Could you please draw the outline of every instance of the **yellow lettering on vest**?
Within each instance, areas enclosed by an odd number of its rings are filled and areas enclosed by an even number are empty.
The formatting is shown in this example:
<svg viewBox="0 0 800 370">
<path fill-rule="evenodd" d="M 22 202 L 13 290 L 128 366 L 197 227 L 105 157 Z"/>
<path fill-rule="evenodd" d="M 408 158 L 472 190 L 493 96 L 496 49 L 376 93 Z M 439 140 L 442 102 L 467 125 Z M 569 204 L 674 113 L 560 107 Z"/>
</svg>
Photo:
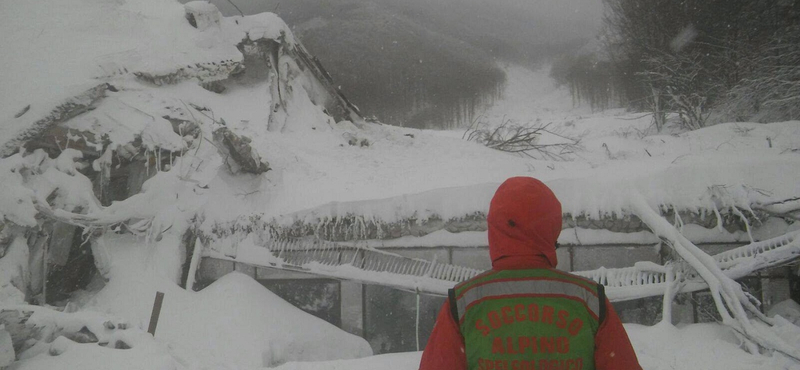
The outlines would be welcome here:
<svg viewBox="0 0 800 370">
<path fill-rule="evenodd" d="M 479 370 L 486 370 L 485 361 L 485 360 L 481 358 L 482 359 L 478 359 L 478 366 Z"/>
<path fill-rule="evenodd" d="M 501 308 L 501 312 L 502 320 L 505 324 L 512 324 L 514 321 L 512 316 L 510 315 L 512 310 L 510 306 L 505 306 Z"/>
<path fill-rule="evenodd" d="M 498 314 L 496 311 L 490 311 L 488 314 L 489 319 L 491 326 L 493 329 L 497 329 L 502 326 L 502 323 Z"/>
<path fill-rule="evenodd" d="M 481 332 L 483 336 L 486 336 L 490 333 L 491 329 L 487 326 L 484 323 L 481 319 L 478 319 L 476 322 L 476 329 L 477 329 Z"/>
<path fill-rule="evenodd" d="M 568 331 L 571 336 L 573 336 L 577 335 L 580 331 L 583 325 L 583 321 L 579 318 L 575 318 L 570 322 L 569 326 Z"/>
<path fill-rule="evenodd" d="M 511 363 L 511 370 L 521 370 L 520 367 L 520 360 L 513 360 Z"/>
<path fill-rule="evenodd" d="M 515 316 L 515 320 L 519 322 L 526 320 L 526 318 L 523 312 L 524 308 L 526 307 L 522 304 L 518 304 L 514 306 Z"/>
<path fill-rule="evenodd" d="M 495 369 L 494 364 L 495 364 L 494 361 L 486 360 L 485 359 L 486 370 L 493 370 Z"/>
<path fill-rule="evenodd" d="M 567 318 L 569 317 L 569 313 L 567 311 L 563 310 L 559 310 L 558 314 L 558 318 L 556 322 L 557 327 L 562 329 L 566 328 L 567 324 Z"/>
<path fill-rule="evenodd" d="M 542 309 L 542 316 L 541 321 L 544 323 L 548 324 L 552 324 L 553 322 L 553 317 L 555 312 L 553 307 L 545 305 Z"/>
<path fill-rule="evenodd" d="M 537 304 L 533 303 L 533 304 L 528 305 L 528 320 L 534 322 L 538 322 L 539 318 L 539 307 Z"/>
<path fill-rule="evenodd" d="M 540 352 L 545 353 L 554 353 L 555 351 L 555 344 L 553 338 L 554 337 L 541 337 L 539 342 Z"/>
<path fill-rule="evenodd" d="M 576 363 L 575 370 L 582 370 L 583 366 L 583 362 L 582 358 L 577 358 L 575 361 L 575 362 Z"/>
</svg>

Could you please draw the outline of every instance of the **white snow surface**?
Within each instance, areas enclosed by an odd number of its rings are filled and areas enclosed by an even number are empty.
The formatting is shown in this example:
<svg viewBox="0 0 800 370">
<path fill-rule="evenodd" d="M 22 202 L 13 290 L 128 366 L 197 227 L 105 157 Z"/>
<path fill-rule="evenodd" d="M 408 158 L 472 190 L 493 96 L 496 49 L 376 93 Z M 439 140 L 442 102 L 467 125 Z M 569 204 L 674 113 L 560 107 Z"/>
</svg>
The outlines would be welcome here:
<svg viewBox="0 0 800 370">
<path fill-rule="evenodd" d="M 284 22 L 274 14 L 266 13 L 254 16 L 225 18 L 218 26 L 201 31 L 192 27 L 186 20 L 184 6 L 176 1 L 163 0 L 110 1 L 104 0 L 67 0 L 53 3 L 36 1 L 28 2 L 3 2 L 0 6 L 0 20 L 4 36 L 0 42 L 0 64 L 4 66 L 0 72 L 0 79 L 4 86 L 0 90 L 0 144 L 47 114 L 57 105 L 67 99 L 103 82 L 124 79 L 134 72 L 163 75 L 187 66 L 225 61 L 242 61 L 242 55 L 234 45 L 245 38 L 278 37 L 283 30 L 289 43 L 295 42 Z M 19 117 L 15 117 L 28 106 L 29 110 Z"/>
<path fill-rule="evenodd" d="M 277 37 L 283 29 L 290 43 L 294 42 L 284 23 L 272 14 L 221 19 L 220 26 L 197 31 L 185 21 L 183 5 L 168 0 L 67 0 L 56 2 L 0 1 L 0 82 L 0 144 L 8 141 L 66 99 L 100 83 L 113 82 L 121 90 L 102 101 L 95 110 L 70 122 L 76 128 L 92 127 L 94 115 L 109 114 L 115 124 L 95 128 L 121 146 L 139 134 L 147 146 L 180 149 L 190 144 L 169 130 L 161 116 L 171 106 L 201 123 L 204 137 L 210 138 L 214 122 L 189 106 L 207 107 L 215 119 L 223 118 L 231 130 L 252 139 L 252 145 L 274 170 L 260 176 L 231 176 L 215 148 L 203 143 L 146 182 L 141 194 L 100 210 L 88 194 L 79 194 L 81 177 L 75 170 L 77 156 L 68 149 L 57 159 L 43 161 L 41 153 L 0 159 L 0 212 L 5 220 L 27 226 L 35 226 L 33 199 L 44 196 L 62 181 L 70 186 L 59 205 L 87 205 L 91 216 L 107 220 L 150 219 L 158 238 L 138 238 L 108 233 L 93 252 L 109 281 L 98 294 L 86 294 L 76 302 L 82 314 L 96 318 L 112 316 L 131 323 L 131 350 L 118 350 L 57 339 L 42 352 L 15 365 L 14 369 L 254 369 L 280 365 L 280 369 L 416 369 L 419 352 L 354 359 L 372 354 L 366 341 L 346 333 L 289 305 L 246 276 L 233 273 L 200 292 L 188 292 L 175 285 L 182 257 L 175 247 L 181 235 L 173 233 L 199 214 L 204 228 L 250 216 L 273 217 L 355 213 L 390 221 L 409 215 L 461 216 L 468 212 L 485 211 L 496 185 L 512 175 L 542 178 L 557 193 L 566 212 L 596 216 L 625 211 L 631 190 L 640 192 L 652 207 L 667 205 L 684 209 L 740 207 L 797 197 L 800 193 L 800 121 L 763 124 L 727 123 L 688 133 L 652 133 L 649 118 L 616 110 L 592 114 L 584 108 L 573 109 L 567 95 L 549 82 L 545 72 L 510 67 L 507 97 L 484 114 L 490 127 L 508 118 L 520 123 L 551 123 L 563 135 L 581 138 L 582 148 L 567 161 L 537 160 L 492 150 L 462 139 L 463 132 L 439 132 L 372 125 L 361 128 L 349 122 L 332 123 L 306 95 L 298 94 L 290 107 L 297 122 L 282 134 L 266 130 L 270 101 L 267 83 L 232 86 L 221 95 L 206 91 L 192 81 L 157 88 L 130 79 L 129 72 L 167 73 L 185 65 L 243 58 L 234 45 L 245 37 Z M 798 369 L 777 356 L 763 357 L 746 354 L 728 329 L 710 323 L 682 328 L 626 326 L 645 369 Z M 11 285 L 20 274 L 8 273 L 26 258 L 17 242 L 0 261 L 0 305 L 19 304 L 19 295 Z M 155 340 L 144 334 L 156 290 L 166 294 Z M 19 177 L 20 168 L 43 164 L 33 188 Z M 441 233 L 401 243 L 437 245 L 450 237 Z M 454 243 L 475 246 L 486 234 L 473 233 Z M 348 145 L 351 137 L 368 140 L 369 146 Z M 771 237 L 785 229 L 779 226 L 762 236 Z M 292 84 L 295 91 L 304 90 L 299 80 Z M 31 109 L 15 119 L 29 104 Z"/>
<path fill-rule="evenodd" d="M 364 357 L 373 354 L 369 345 L 364 339 L 346 333 L 326 322 L 303 312 L 279 298 L 248 276 L 233 272 L 199 292 L 191 292 L 180 288 L 162 274 L 170 250 L 153 250 L 141 239 L 129 236 L 105 236 L 99 252 L 111 266 L 108 284 L 97 294 L 85 294 L 72 304 L 80 309 L 75 318 L 57 312 L 58 324 L 75 323 L 76 329 L 88 322 L 101 323 L 113 317 L 130 325 L 124 338 L 133 350 L 117 350 L 92 344 L 78 344 L 63 338 L 47 345 L 42 354 L 26 353 L 29 359 L 20 363 L 19 369 L 192 369 L 253 369 L 276 366 L 289 361 L 310 361 Z M 154 298 L 157 290 L 165 294 L 155 339 L 144 333 L 148 326 Z M 51 320 L 53 314 L 37 312 L 31 320 Z M 58 356 L 47 355 L 54 349 L 59 352 Z M 103 330 L 90 326 L 95 334 Z"/>
<path fill-rule="evenodd" d="M 744 352 L 738 347 L 738 340 L 728 328 L 715 324 L 697 324 L 679 328 L 661 324 L 651 327 L 633 324 L 625 324 L 626 330 L 633 343 L 638 358 L 644 370 L 668 370 L 675 369 L 698 370 L 751 370 L 798 369 L 799 367 L 778 356 L 770 358 L 751 355 Z M 324 362 L 320 363 L 290 363 L 277 368 L 281 370 L 363 370 L 379 368 L 389 370 L 413 370 L 418 368 L 421 352 L 374 356 L 366 359 Z"/>
</svg>

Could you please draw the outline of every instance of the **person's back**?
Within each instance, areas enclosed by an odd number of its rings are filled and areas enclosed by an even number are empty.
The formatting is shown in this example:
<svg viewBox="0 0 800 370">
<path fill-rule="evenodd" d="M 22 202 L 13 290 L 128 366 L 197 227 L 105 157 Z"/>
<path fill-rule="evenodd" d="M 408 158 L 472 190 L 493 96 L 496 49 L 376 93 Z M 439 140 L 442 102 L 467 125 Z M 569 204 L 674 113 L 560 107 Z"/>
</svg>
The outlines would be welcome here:
<svg viewBox="0 0 800 370">
<path fill-rule="evenodd" d="M 641 369 L 620 321 L 604 294 L 603 287 L 595 282 L 555 269 L 557 263 L 555 244 L 561 229 L 561 206 L 552 191 L 539 181 L 532 178 L 519 177 L 509 179 L 499 187 L 492 201 L 487 219 L 489 230 L 489 248 L 493 269 L 460 284 L 450 291 L 449 298 L 442 308 L 420 363 L 420 370 L 474 369 L 539 370 L 596 369 L 634 370 Z"/>
<path fill-rule="evenodd" d="M 604 315 L 597 284 L 576 277 L 553 269 L 527 269 L 523 270 L 493 270 L 454 288 L 454 296 L 459 317 L 459 328 L 464 337 L 468 368 L 489 369 L 593 369 L 594 349 L 594 339 Z"/>
</svg>

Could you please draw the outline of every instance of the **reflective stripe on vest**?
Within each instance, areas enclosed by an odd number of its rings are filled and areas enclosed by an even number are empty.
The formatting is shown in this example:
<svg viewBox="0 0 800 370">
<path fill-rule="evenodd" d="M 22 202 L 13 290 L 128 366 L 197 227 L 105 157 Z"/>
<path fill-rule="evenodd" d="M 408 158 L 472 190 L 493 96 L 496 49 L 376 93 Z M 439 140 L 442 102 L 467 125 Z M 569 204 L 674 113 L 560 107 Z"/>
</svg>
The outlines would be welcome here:
<svg viewBox="0 0 800 370">
<path fill-rule="evenodd" d="M 459 323 L 463 321 L 464 316 L 470 306 L 487 298 L 536 294 L 543 297 L 547 296 L 558 297 L 575 300 L 583 303 L 596 320 L 600 317 L 600 303 L 596 292 L 591 291 L 584 287 L 572 283 L 549 278 L 533 277 L 523 280 L 513 279 L 499 279 L 477 284 L 456 296 L 459 315 Z"/>
<path fill-rule="evenodd" d="M 589 370 L 594 369 L 594 337 L 598 331 L 602 304 L 596 283 L 573 275 L 550 269 L 532 269 L 528 270 L 507 270 L 487 272 L 457 286 L 454 292 L 460 329 L 465 340 L 468 369 L 473 370 L 525 369 L 536 370 Z"/>
</svg>

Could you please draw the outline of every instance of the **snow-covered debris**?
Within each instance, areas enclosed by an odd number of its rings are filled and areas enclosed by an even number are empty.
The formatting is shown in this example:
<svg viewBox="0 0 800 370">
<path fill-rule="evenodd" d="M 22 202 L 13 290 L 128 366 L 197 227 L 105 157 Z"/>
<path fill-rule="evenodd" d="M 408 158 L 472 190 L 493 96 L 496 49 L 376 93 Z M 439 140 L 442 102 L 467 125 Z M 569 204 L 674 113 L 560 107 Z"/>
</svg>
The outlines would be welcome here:
<svg viewBox="0 0 800 370">
<path fill-rule="evenodd" d="M 220 27 L 220 22 L 222 15 L 220 11 L 212 4 L 206 1 L 191 1 L 184 4 L 187 19 L 191 25 L 201 31 L 213 26 Z"/>
<path fill-rule="evenodd" d="M 17 352 L 18 368 L 107 368 L 108 364 L 123 361 L 129 368 L 257 368 L 286 362 L 360 357 L 372 354 L 368 343 L 292 307 L 249 278 L 235 274 L 197 293 L 178 288 L 188 243 L 195 241 L 195 228 L 265 208 L 280 174 L 266 173 L 268 159 L 275 154 L 265 143 L 281 141 L 280 132 L 301 134 L 314 130 L 342 142 L 336 120 L 347 119 L 346 130 L 359 126 L 358 113 L 336 89 L 320 64 L 296 41 L 285 23 L 273 14 L 225 18 L 209 3 L 197 2 L 186 4 L 153 0 L 115 3 L 93 0 L 70 0 L 60 4 L 9 3 L 0 15 L 3 32 L 0 79 L 4 81 L 0 94 L 0 181 L 0 304 L 45 303 L 93 317 L 99 312 L 126 319 L 141 333 L 146 326 L 155 290 L 168 293 L 156 338 L 128 344 L 124 351 L 95 344 L 77 344 L 73 338 L 55 335 L 41 341 L 43 350 Z M 54 251 L 77 252 L 94 260 L 80 270 L 92 279 L 76 287 L 87 291 L 45 291 Z M 60 239 L 54 236 L 62 225 L 70 227 L 69 237 Z M 228 158 L 245 168 L 242 174 L 229 170 Z M 259 201 L 239 194 L 250 185 Z M 245 110 L 231 109 L 231 101 L 246 105 Z M 214 133 L 225 132 L 220 141 L 214 142 Z M 60 315 L 56 325 L 64 325 L 65 317 Z"/>
<path fill-rule="evenodd" d="M 371 349 L 365 340 L 344 332 L 328 323 L 301 311 L 279 298 L 248 276 L 238 273 L 229 274 L 208 287 L 198 292 L 184 290 L 158 274 L 143 275 L 141 271 L 154 271 L 154 259 L 161 259 L 166 250 L 152 254 L 145 249 L 135 247 L 141 242 L 131 237 L 114 237 L 104 241 L 112 264 L 110 281 L 102 291 L 85 302 L 83 308 L 90 311 L 109 312 L 128 319 L 134 327 L 147 328 L 156 291 L 164 291 L 165 297 L 156 335 L 156 339 L 170 344 L 182 357 L 191 358 L 199 363 L 216 364 L 223 367 L 235 364 L 243 368 L 269 367 L 288 361 L 307 361 L 371 356 Z"/>
<path fill-rule="evenodd" d="M 642 222 L 631 216 L 627 198 L 633 190 L 642 194 L 646 203 L 680 226 L 725 227 L 737 222 L 736 230 L 757 240 L 776 236 L 778 228 L 764 231 L 770 223 L 797 211 L 800 134 L 796 121 L 766 125 L 726 124 L 678 135 L 638 135 L 648 129 L 642 120 L 620 120 L 616 113 L 559 121 L 563 133 L 581 138 L 586 150 L 563 162 L 537 161 L 501 153 L 461 139 L 462 133 L 430 132 L 366 124 L 358 119 L 358 110 L 341 95 L 317 59 L 309 55 L 275 14 L 222 18 L 206 3 L 181 4 L 154 0 L 111 3 L 100 0 L 67 0 L 55 4 L 23 1 L 5 4 L 1 14 L 0 69 L 0 156 L 0 230 L 0 298 L 3 304 L 38 301 L 78 310 L 78 314 L 121 316 L 143 335 L 155 290 L 167 293 L 157 335 L 126 351 L 55 338 L 47 347 L 59 356 L 30 352 L 18 368 L 97 368 L 120 361 L 132 368 L 263 367 L 290 361 L 359 357 L 371 353 L 365 342 L 297 311 L 248 278 L 234 274 L 197 293 L 178 288 L 189 248 L 198 240 L 226 256 L 275 259 L 262 247 L 263 237 L 280 227 L 297 227 L 302 235 L 324 235 L 326 229 L 348 240 L 482 230 L 482 219 L 497 183 L 512 175 L 538 176 L 556 191 L 568 215 L 564 224 L 574 229 L 624 220 L 624 230 L 642 232 Z M 45 293 L 46 240 L 62 224 L 78 227 L 62 248 L 93 256 L 93 281 L 63 301 Z M 234 153 L 218 149 L 213 133 L 228 131 L 240 138 L 241 158 L 257 171 L 231 171 L 228 160 Z M 394 277 L 374 270 L 369 278 L 395 284 Z M 364 271 L 354 267 L 336 277 L 354 279 Z"/>
<path fill-rule="evenodd" d="M 780 316 L 797 326 L 800 327 L 800 304 L 791 299 L 788 299 L 773 305 L 767 313 L 768 316 L 771 317 Z"/>
<path fill-rule="evenodd" d="M 683 368 L 689 369 L 720 370 L 739 369 L 743 370 L 754 369 L 797 369 L 797 365 L 779 355 L 774 355 L 770 357 L 748 354 L 740 349 L 740 342 L 732 329 L 715 323 L 701 324 L 695 324 L 680 328 L 662 323 L 652 327 L 630 324 L 624 325 L 636 352 L 638 360 L 645 370 L 663 370 Z"/>
<path fill-rule="evenodd" d="M 84 293 L 69 305 L 71 310 L 78 308 L 78 312 L 70 313 L 54 311 L 43 307 L 23 305 L 0 305 L 0 322 L 10 322 L 8 313 L 19 312 L 27 315 L 23 325 L 33 328 L 37 342 L 31 347 L 31 339 L 21 338 L 17 349 L 22 368 L 40 369 L 57 364 L 70 368 L 74 365 L 100 366 L 100 360 L 132 360 L 131 368 L 143 368 L 155 363 L 170 369 L 252 368 L 271 367 L 289 361 L 313 361 L 364 357 L 372 354 L 368 343 L 296 308 L 279 298 L 248 276 L 235 273 L 226 276 L 200 292 L 186 291 L 162 276 L 154 259 L 163 259 L 168 250 L 154 251 L 136 247 L 141 240 L 131 237 L 113 237 L 103 242 L 107 262 L 112 265 L 108 284 L 97 294 Z M 157 290 L 166 293 L 154 339 L 143 331 L 148 327 L 154 297 Z M 114 352 L 118 348 L 133 348 L 132 353 Z M 97 355 L 82 359 L 81 355 Z M 58 362 L 52 356 L 62 356 Z"/>
</svg>

